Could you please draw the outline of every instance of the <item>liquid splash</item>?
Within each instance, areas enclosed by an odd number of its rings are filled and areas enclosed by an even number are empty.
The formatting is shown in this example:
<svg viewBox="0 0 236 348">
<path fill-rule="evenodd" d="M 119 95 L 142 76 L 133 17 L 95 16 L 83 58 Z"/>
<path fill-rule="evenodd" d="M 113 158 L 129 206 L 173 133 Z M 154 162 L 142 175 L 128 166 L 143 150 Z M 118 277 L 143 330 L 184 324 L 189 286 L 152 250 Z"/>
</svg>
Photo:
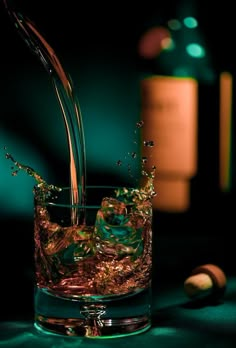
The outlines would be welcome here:
<svg viewBox="0 0 236 348">
<path fill-rule="evenodd" d="M 142 158 L 142 175 L 143 181 L 139 188 L 130 188 L 122 187 L 114 191 L 117 198 L 125 203 L 132 201 L 134 203 L 146 201 L 151 200 L 156 194 L 154 184 L 154 180 L 156 172 L 156 168 L 157 167 L 153 166 L 150 172 L 145 170 L 146 158 L 144 161 Z M 62 191 L 62 188 L 52 184 L 48 184 L 46 180 L 37 172 L 31 167 L 27 165 L 21 163 L 16 160 L 13 155 L 8 152 L 6 147 L 4 147 L 5 155 L 6 159 L 11 160 L 15 166 L 12 169 L 12 175 L 16 176 L 20 170 L 24 171 L 28 175 L 35 179 L 37 188 L 38 188 L 37 192 L 40 192 L 43 201 L 51 196 L 56 192 Z"/>
<path fill-rule="evenodd" d="M 42 176 L 29 166 L 23 164 L 15 160 L 13 156 L 8 152 L 7 151 L 6 147 L 3 149 L 6 151 L 5 155 L 6 159 L 8 159 L 12 161 L 14 165 L 14 167 L 12 167 L 12 175 L 15 176 L 17 175 L 19 170 L 21 170 L 27 173 L 27 174 L 35 179 L 37 187 L 40 189 L 41 195 L 43 200 L 50 197 L 51 196 L 53 192 L 60 192 L 62 189 L 59 187 L 52 184 L 48 184 L 45 179 L 42 178 Z"/>
<path fill-rule="evenodd" d="M 37 56 L 50 76 L 62 114 L 66 130 L 70 157 L 70 177 L 71 209 L 71 224 L 76 225 L 81 218 L 79 211 L 76 207 L 86 205 L 86 163 L 85 144 L 82 117 L 79 104 L 74 92 L 73 87 L 72 80 L 64 70 L 60 62 L 53 49 L 37 29 L 34 23 L 17 9 L 13 1 L 3 0 L 6 9 L 18 32 L 32 52 Z M 147 157 L 142 157 L 141 162 L 141 170 L 142 182 L 139 188 L 128 189 L 124 188 L 116 194 L 120 197 L 132 196 L 134 200 L 144 201 L 150 199 L 156 195 L 153 182 L 155 175 L 156 167 L 152 166 L 150 171 L 145 170 L 145 165 L 147 162 Z M 49 184 L 32 168 L 16 161 L 11 154 L 6 153 L 6 158 L 10 159 L 17 168 L 11 174 L 16 175 L 19 169 L 24 171 L 35 179 L 38 187 L 41 189 L 42 195 L 46 197 L 51 196 L 53 192 L 62 190 L 59 187 Z M 150 140 L 144 140 L 143 146 L 152 148 L 155 144 Z M 140 129 L 145 125 L 142 120 L 136 123 L 136 131 Z M 137 158 L 137 153 L 133 151 L 129 155 L 133 160 Z M 121 166 L 123 161 L 118 160 L 116 165 Z M 130 164 L 128 168 L 129 175 L 132 175 Z"/>
<path fill-rule="evenodd" d="M 64 70 L 58 58 L 53 49 L 38 30 L 33 22 L 19 11 L 13 1 L 2 0 L 6 9 L 14 25 L 26 44 L 30 49 L 39 59 L 50 76 L 53 86 L 62 114 L 66 130 L 68 142 L 70 161 L 70 173 L 71 203 L 72 207 L 85 204 L 86 199 L 86 166 L 85 143 L 81 112 L 79 104 L 74 92 L 72 80 Z M 71 221 L 74 225 L 78 220 L 78 211 L 76 208 L 72 208 L 71 215 Z"/>
</svg>

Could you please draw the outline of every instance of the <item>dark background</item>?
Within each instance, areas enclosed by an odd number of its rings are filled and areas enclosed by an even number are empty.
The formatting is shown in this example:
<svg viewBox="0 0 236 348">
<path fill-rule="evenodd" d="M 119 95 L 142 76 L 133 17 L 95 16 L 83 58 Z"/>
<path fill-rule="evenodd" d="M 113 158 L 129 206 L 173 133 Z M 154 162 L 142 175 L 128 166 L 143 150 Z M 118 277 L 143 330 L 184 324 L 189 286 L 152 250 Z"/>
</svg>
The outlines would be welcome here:
<svg viewBox="0 0 236 348">
<path fill-rule="evenodd" d="M 84 118 L 85 132 L 87 141 L 88 171 L 89 176 L 107 180 L 125 178 L 126 168 L 117 169 L 114 164 L 130 146 L 130 136 L 139 117 L 139 97 L 140 61 L 137 50 L 138 40 L 145 29 L 153 25 L 164 24 L 170 17 L 175 17 L 180 8 L 180 1 L 146 1 L 139 4 L 123 2 L 83 2 L 67 1 L 63 3 L 44 1 L 16 1 L 32 20 L 36 23 L 63 63 L 64 68 L 72 76 Z M 234 180 L 230 191 L 226 193 L 219 190 L 218 183 L 217 112 L 218 84 L 207 86 L 201 85 L 199 105 L 199 148 L 198 173 L 192 181 L 191 206 L 188 212 L 178 214 L 166 213 L 155 211 L 153 224 L 154 244 L 154 271 L 159 282 L 166 278 L 167 274 L 181 282 L 196 265 L 209 262 L 218 264 L 229 274 L 235 274 L 234 229 L 234 201 L 235 197 Z M 0 4 L 1 54 L 1 80 L 0 141 L 1 149 L 6 146 L 16 159 L 33 167 L 50 181 L 69 175 L 66 169 L 68 163 L 63 126 L 60 121 L 59 110 L 52 88 L 49 77 L 38 60 L 29 50 L 8 18 L 2 3 Z M 12 296 L 12 310 L 4 314 L 10 316 L 32 315 L 33 275 L 33 225 L 32 192 L 33 180 L 20 172 L 16 178 L 11 176 L 11 164 L 5 160 L 3 151 L 0 173 L 1 231 L 2 235 L 1 270 L 5 285 L 1 290 L 4 296 Z M 230 71 L 235 76 L 235 49 L 234 10 L 232 1 L 223 2 L 203 1 L 196 1 L 196 12 L 209 54 L 212 67 L 217 74 L 224 70 Z M 26 292 L 29 296 L 26 301 L 19 301 L 15 298 Z"/>
</svg>

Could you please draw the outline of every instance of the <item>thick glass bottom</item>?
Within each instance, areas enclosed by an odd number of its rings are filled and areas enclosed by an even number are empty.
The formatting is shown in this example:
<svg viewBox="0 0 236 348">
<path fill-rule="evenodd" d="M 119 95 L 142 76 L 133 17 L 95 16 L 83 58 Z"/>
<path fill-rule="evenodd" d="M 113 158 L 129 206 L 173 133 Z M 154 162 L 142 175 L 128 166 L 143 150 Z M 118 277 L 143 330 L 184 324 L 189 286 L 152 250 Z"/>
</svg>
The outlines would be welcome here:
<svg viewBox="0 0 236 348">
<path fill-rule="evenodd" d="M 39 315 L 35 317 L 35 327 L 39 330 L 48 333 L 50 332 L 58 335 L 75 336 L 81 336 L 91 338 L 113 338 L 138 334 L 147 331 L 151 327 L 151 323 L 150 318 L 146 316 L 126 318 L 112 319 L 102 319 L 98 320 L 94 319 L 87 319 L 70 318 L 50 318 Z"/>
<path fill-rule="evenodd" d="M 46 332 L 69 336 L 81 336 L 93 338 L 106 338 L 119 337 L 138 334 L 147 330 L 151 327 L 151 288 L 136 293 L 132 296 L 122 297 L 118 296 L 106 301 L 99 299 L 92 299 L 85 301 L 72 298 L 68 299 L 55 296 L 36 287 L 35 298 L 35 327 Z"/>
</svg>

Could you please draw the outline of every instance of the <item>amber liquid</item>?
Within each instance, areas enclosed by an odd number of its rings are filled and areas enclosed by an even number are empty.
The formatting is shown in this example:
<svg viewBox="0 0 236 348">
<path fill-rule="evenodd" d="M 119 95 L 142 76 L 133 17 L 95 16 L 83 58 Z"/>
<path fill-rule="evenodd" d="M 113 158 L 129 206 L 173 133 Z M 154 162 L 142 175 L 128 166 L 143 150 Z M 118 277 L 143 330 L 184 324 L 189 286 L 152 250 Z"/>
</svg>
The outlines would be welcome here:
<svg viewBox="0 0 236 348">
<path fill-rule="evenodd" d="M 152 258 L 152 209 L 150 201 L 140 201 L 136 203 L 128 204 L 113 198 L 104 198 L 99 209 L 92 209 L 87 214 L 93 214 L 94 224 L 90 225 L 83 224 L 68 226 L 65 217 L 70 215 L 67 207 L 45 205 L 38 201 L 35 206 L 35 257 L 37 286 L 35 298 L 36 321 L 39 325 L 64 334 L 73 335 L 81 334 L 84 329 L 84 306 L 96 306 L 97 316 L 103 308 L 100 320 L 100 336 L 111 336 L 132 334 L 149 328 L 151 324 L 151 280 Z M 52 216 L 60 217 L 56 223 Z M 60 320 L 58 323 L 58 315 L 60 315 Z"/>
<path fill-rule="evenodd" d="M 133 207 L 129 214 L 116 214 L 117 221 L 110 222 L 105 209 L 98 209 L 94 226 L 78 225 L 64 227 L 54 222 L 49 221 L 49 214 L 47 209 L 39 205 L 35 209 L 35 257 L 37 286 L 57 296 L 68 298 L 83 298 L 90 297 L 90 299 L 107 298 L 136 293 L 149 287 L 151 275 L 151 206 L 150 202 L 146 202 L 138 207 Z M 122 209 L 126 211 L 126 206 L 118 201 L 109 203 L 109 214 L 114 220 L 115 212 L 123 205 Z"/>
</svg>

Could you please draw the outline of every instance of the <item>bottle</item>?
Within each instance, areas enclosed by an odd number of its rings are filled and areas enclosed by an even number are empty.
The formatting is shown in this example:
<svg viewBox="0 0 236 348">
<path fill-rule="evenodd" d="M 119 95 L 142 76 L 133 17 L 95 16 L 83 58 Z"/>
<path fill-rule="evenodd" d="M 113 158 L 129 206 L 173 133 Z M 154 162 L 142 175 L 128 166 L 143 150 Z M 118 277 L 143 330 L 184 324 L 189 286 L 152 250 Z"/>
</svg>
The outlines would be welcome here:
<svg viewBox="0 0 236 348">
<path fill-rule="evenodd" d="M 194 2 L 182 1 L 176 12 L 176 17 L 167 19 L 145 30 L 140 38 L 138 48 L 143 74 L 140 84 L 141 117 L 144 122 L 142 138 L 144 143 L 152 140 L 154 144 L 152 148 L 143 146 L 142 155 L 147 159 L 147 165 L 156 166 L 156 174 L 155 185 L 157 194 L 153 201 L 153 208 L 161 211 L 179 213 L 189 211 L 191 204 L 191 184 L 198 172 L 199 156 L 199 83 L 212 85 L 216 78 L 215 72 L 212 67 L 206 44 L 198 23 Z"/>
</svg>

